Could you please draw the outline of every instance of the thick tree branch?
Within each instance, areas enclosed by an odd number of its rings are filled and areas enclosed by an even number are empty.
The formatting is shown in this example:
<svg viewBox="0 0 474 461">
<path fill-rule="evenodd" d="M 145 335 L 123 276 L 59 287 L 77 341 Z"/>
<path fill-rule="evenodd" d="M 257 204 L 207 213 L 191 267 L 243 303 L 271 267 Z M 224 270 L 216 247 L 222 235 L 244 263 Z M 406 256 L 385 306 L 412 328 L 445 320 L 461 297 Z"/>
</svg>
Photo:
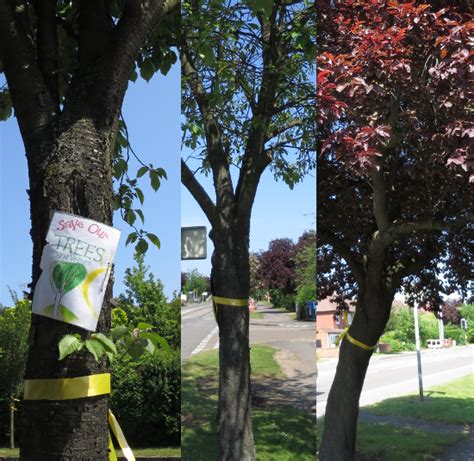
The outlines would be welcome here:
<svg viewBox="0 0 474 461">
<path fill-rule="evenodd" d="M 203 211 L 214 229 L 216 222 L 216 208 L 212 200 L 184 161 L 185 160 L 181 160 L 181 182 L 186 187 Z"/>
<path fill-rule="evenodd" d="M 186 79 L 192 94 L 198 105 L 204 124 L 208 157 L 213 173 L 214 184 L 216 192 L 217 206 L 220 210 L 229 209 L 229 207 L 234 200 L 234 195 L 231 176 L 228 162 L 224 154 L 225 150 L 223 146 L 220 131 L 209 102 L 209 97 L 189 56 L 186 49 L 185 43 L 181 49 L 180 57 L 181 61 L 182 74 Z"/>
<path fill-rule="evenodd" d="M 347 263 L 356 281 L 360 287 L 363 283 L 365 278 L 365 273 L 362 262 L 361 262 L 356 254 L 348 247 L 345 244 L 337 235 L 330 231 L 325 229 L 318 225 L 317 234 L 318 241 L 333 247 L 334 251 L 338 253 Z"/>
<path fill-rule="evenodd" d="M 273 138 L 289 130 L 298 126 L 300 126 L 303 124 L 303 120 L 299 119 L 293 119 L 286 124 L 276 128 L 266 134 L 266 142 L 267 142 Z"/>
<path fill-rule="evenodd" d="M 81 0 L 79 7 L 79 61 L 82 73 L 85 73 L 89 66 L 93 65 L 96 61 L 105 55 L 111 35 L 111 31 L 113 25 L 111 20 L 107 15 L 105 7 L 104 0 Z"/>
<path fill-rule="evenodd" d="M 176 11 L 179 5 L 179 0 L 126 0 L 125 8 L 119 23 L 112 30 L 107 48 L 101 58 L 96 60 L 94 72 L 95 78 L 92 83 L 93 98 L 99 102 L 98 112 L 107 114 L 103 122 L 109 126 L 116 121 L 120 110 L 128 83 L 129 77 L 134 67 L 135 61 L 149 34 L 163 16 Z"/>
<path fill-rule="evenodd" d="M 6 0 L 0 0 L 0 55 L 19 125 L 27 152 L 33 146 L 38 147 L 45 139 L 51 135 L 52 122 L 56 115 L 54 103 L 45 84 L 36 59 L 36 51 L 25 30 L 20 26 L 14 9 L 13 2 Z"/>
<path fill-rule="evenodd" d="M 58 68 L 58 39 L 56 21 L 56 8 L 57 0 L 36 0 L 34 3 L 35 10 L 38 17 L 37 49 L 38 61 L 45 83 L 48 88 L 50 96 L 56 107 L 56 112 L 59 113 L 59 91 Z"/>
<path fill-rule="evenodd" d="M 257 99 L 257 104 L 253 112 L 251 123 L 242 166 L 236 190 L 237 213 L 239 218 L 240 224 L 249 228 L 251 211 L 260 178 L 266 167 L 271 163 L 272 157 L 264 152 L 264 145 L 269 136 L 268 129 L 279 83 L 281 79 L 281 73 L 278 68 L 281 52 L 280 48 L 281 44 L 278 35 L 279 30 L 277 14 L 275 7 L 267 23 L 260 18 L 261 32 L 263 40 L 263 63 L 262 80 Z M 284 9 L 282 9 L 280 19 L 284 18 Z"/>
<path fill-rule="evenodd" d="M 379 231 L 384 231 L 388 228 L 390 224 L 385 181 L 382 164 L 380 161 L 376 168 L 369 174 L 372 179 L 373 193 L 373 212 Z"/>
</svg>

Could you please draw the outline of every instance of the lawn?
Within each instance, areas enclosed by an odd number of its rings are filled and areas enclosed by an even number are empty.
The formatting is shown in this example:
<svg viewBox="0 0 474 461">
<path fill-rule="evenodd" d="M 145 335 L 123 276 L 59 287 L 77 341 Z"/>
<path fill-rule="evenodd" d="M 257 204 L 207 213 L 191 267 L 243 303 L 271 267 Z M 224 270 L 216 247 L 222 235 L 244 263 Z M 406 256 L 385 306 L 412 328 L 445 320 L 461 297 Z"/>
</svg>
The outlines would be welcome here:
<svg viewBox="0 0 474 461">
<path fill-rule="evenodd" d="M 264 318 L 264 314 L 261 312 L 255 311 L 251 311 L 250 314 L 250 319 L 262 319 Z"/>
<path fill-rule="evenodd" d="M 181 451 L 179 447 L 159 448 L 136 448 L 132 447 L 133 454 L 137 457 L 174 457 L 179 458 Z M 19 449 L 12 450 L 7 448 L 0 448 L 0 457 L 19 457 Z M 117 456 L 119 457 L 123 456 L 121 451 L 117 449 Z"/>
<path fill-rule="evenodd" d="M 400 416 L 439 422 L 447 424 L 461 424 L 474 423 L 474 375 L 470 375 L 463 378 L 455 380 L 443 385 L 433 387 L 425 391 L 425 401 L 420 401 L 417 395 L 394 398 L 364 408 L 372 413 L 381 415 Z M 443 452 L 450 445 L 465 437 L 466 433 L 437 433 L 419 430 L 408 429 L 390 424 L 379 424 L 362 422 L 358 424 L 357 451 L 368 455 L 375 456 L 384 461 L 396 461 L 400 460 L 421 461 L 432 459 Z M 317 424 L 318 441 L 321 440 L 324 422 L 324 418 L 319 418 Z"/>
<path fill-rule="evenodd" d="M 417 395 L 411 395 L 388 399 L 384 401 L 366 408 L 372 413 L 379 415 L 393 415 L 446 423 L 457 424 L 467 424 L 474 423 L 474 373 L 446 384 L 433 387 L 425 392 L 425 398 L 422 402 Z"/>
<path fill-rule="evenodd" d="M 197 354 L 183 365 L 182 382 L 182 459 L 190 461 L 211 461 L 218 460 L 216 428 L 216 420 L 218 377 L 218 355 L 216 350 Z M 258 461 L 281 461 L 295 459 L 303 461 L 314 461 L 316 444 L 313 418 L 310 415 L 290 407 L 280 407 L 269 409 L 253 408 L 253 425 Z M 266 345 L 256 345 L 251 348 L 252 379 L 257 381 L 259 377 L 283 377 L 281 370 L 273 356 L 276 350 Z"/>
</svg>

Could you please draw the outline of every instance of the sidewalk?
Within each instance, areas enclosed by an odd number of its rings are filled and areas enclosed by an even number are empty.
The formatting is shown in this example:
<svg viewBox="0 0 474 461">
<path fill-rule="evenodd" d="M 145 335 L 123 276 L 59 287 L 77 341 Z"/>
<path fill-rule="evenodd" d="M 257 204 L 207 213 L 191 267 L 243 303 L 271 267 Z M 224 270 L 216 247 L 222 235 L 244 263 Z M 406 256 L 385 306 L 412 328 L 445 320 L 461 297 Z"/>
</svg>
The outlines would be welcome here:
<svg viewBox="0 0 474 461">
<path fill-rule="evenodd" d="M 314 322 L 297 321 L 292 319 L 290 312 L 282 311 L 258 303 L 256 311 L 264 314 L 263 319 L 251 319 L 251 332 L 250 336 L 251 344 L 267 344 L 279 350 L 275 357 L 285 376 L 281 378 L 264 378 L 252 383 L 253 404 L 258 407 L 289 406 L 314 414 L 316 406 L 316 372 L 315 349 L 315 329 Z"/>
</svg>

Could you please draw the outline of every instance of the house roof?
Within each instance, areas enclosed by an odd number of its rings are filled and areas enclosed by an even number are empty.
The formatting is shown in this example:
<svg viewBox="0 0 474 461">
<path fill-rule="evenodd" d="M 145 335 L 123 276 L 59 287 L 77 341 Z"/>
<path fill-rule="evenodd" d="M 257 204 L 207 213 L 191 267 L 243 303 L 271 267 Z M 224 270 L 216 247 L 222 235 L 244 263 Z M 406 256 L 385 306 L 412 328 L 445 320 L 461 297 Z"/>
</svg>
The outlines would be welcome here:
<svg viewBox="0 0 474 461">
<path fill-rule="evenodd" d="M 331 297 L 327 297 L 317 302 L 317 311 L 318 313 L 327 312 L 333 312 L 337 311 L 337 305 L 335 302 L 331 301 Z M 355 306 L 353 302 L 349 300 L 345 300 L 345 301 L 349 306 L 349 311 L 351 312 L 355 312 Z"/>
</svg>

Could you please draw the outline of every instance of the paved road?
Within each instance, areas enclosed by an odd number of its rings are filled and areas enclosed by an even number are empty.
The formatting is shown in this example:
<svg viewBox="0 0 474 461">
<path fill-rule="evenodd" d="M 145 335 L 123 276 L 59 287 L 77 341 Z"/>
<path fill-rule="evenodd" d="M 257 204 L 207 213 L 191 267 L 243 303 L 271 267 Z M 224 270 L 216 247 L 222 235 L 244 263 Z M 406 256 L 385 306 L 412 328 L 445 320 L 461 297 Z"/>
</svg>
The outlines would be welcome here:
<svg viewBox="0 0 474 461">
<path fill-rule="evenodd" d="M 360 401 L 361 406 L 368 405 L 389 398 L 409 393 L 418 392 L 418 382 L 416 352 L 409 352 L 395 355 L 374 355 L 370 363 Z M 447 349 L 423 350 L 421 356 L 424 388 L 455 379 L 474 372 L 474 345 Z M 337 363 L 337 359 L 329 359 L 318 363 L 317 394 L 317 417 L 324 415 L 326 406 L 328 393 L 334 377 Z"/>
<path fill-rule="evenodd" d="M 285 379 L 261 379 L 253 384 L 253 402 L 261 406 L 271 405 L 270 400 L 277 404 L 290 405 L 314 413 L 315 409 L 315 391 L 316 375 L 315 352 L 315 327 L 314 322 L 300 322 L 292 320 L 287 312 L 281 312 L 260 304 L 257 310 L 265 315 L 263 319 L 250 319 L 250 344 L 267 344 L 279 350 L 276 358 L 286 376 Z M 210 303 L 206 303 L 199 305 L 193 305 L 185 306 L 182 311 L 182 361 L 201 351 L 218 348 L 219 342 L 219 332 L 212 313 L 212 307 Z"/>
</svg>

